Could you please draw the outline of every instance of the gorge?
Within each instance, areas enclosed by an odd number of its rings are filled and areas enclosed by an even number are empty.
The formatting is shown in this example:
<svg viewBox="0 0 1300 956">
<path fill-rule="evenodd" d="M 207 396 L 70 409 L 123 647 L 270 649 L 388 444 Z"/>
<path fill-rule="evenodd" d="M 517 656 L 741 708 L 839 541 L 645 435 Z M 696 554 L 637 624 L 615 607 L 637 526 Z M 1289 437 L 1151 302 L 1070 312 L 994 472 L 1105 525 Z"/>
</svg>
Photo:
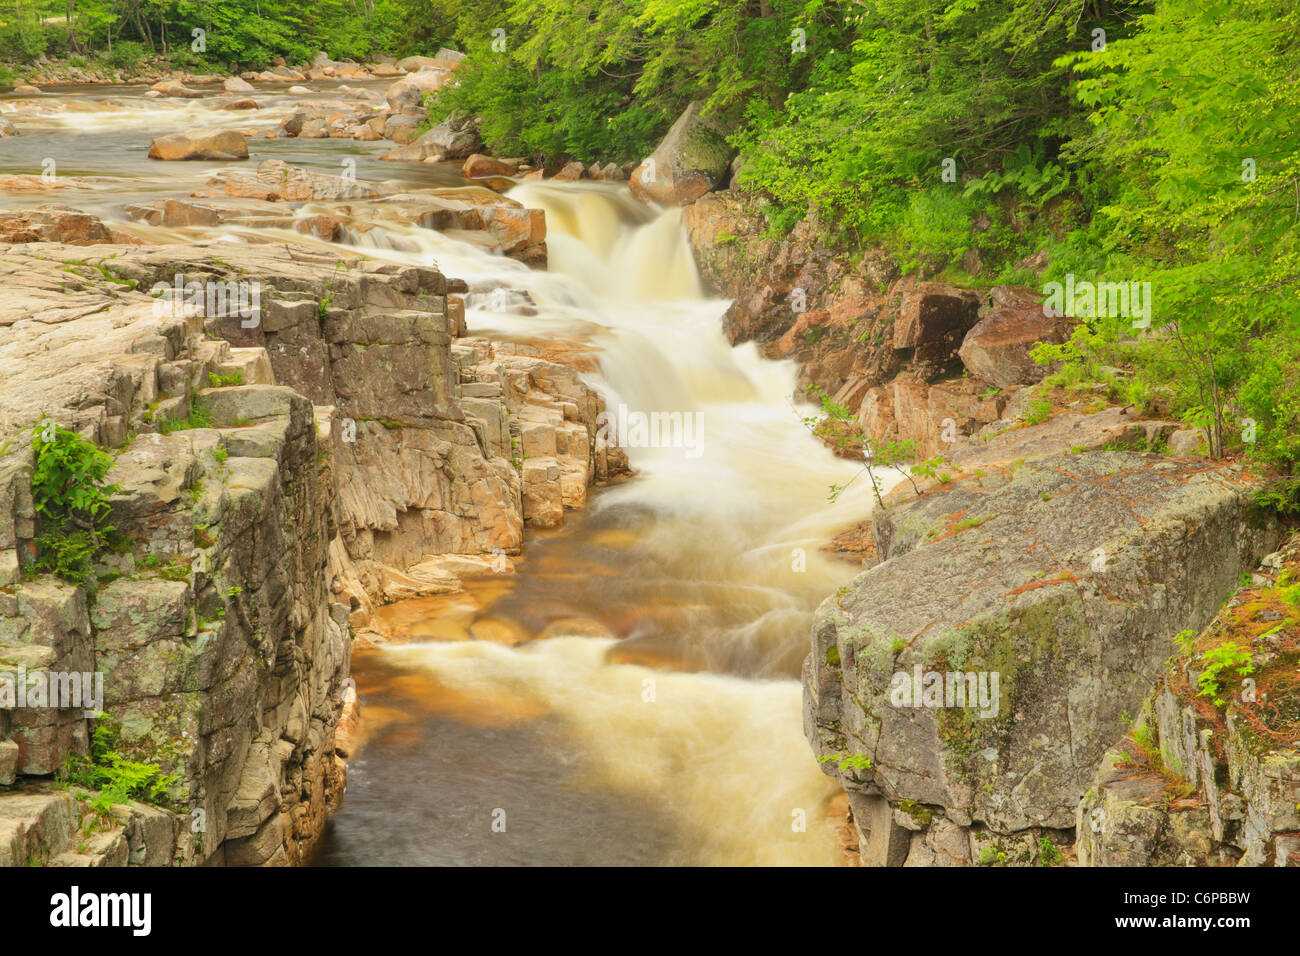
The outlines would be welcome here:
<svg viewBox="0 0 1300 956">
<path fill-rule="evenodd" d="M 104 673 L 104 720 L 74 708 L 0 709 L 0 863 L 67 865 L 887 865 L 1300 863 L 1300 773 L 1290 709 L 1208 708 L 1194 693 L 1206 660 L 1178 652 L 1247 630 L 1262 686 L 1286 700 L 1297 647 L 1285 590 L 1300 559 L 1285 522 L 1257 504 L 1258 475 L 1206 454 L 1199 431 L 1093 393 L 1046 385 L 1028 350 L 1066 337 L 1029 286 L 964 287 L 899 267 L 882 253 L 852 260 L 824 244 L 809 220 L 774 238 L 752 198 L 727 186 L 728 154 L 708 182 L 666 175 L 689 149 L 658 151 L 658 206 L 640 201 L 646 167 L 533 177 L 517 165 L 469 179 L 461 161 L 426 152 L 390 75 L 316 76 L 313 92 L 255 76 L 257 109 L 191 78 L 180 93 L 148 98 L 143 84 L 0 97 L 0 113 L 19 129 L 0 148 L 0 668 Z M 79 582 L 41 567 L 40 457 L 65 429 L 111 454 L 109 521 L 119 539 Z M 915 670 L 969 674 L 998 689 L 998 707 L 893 704 L 890 685 Z M 249 160 L 149 160 L 155 135 L 213 127 L 238 133 Z M 85 763 L 108 754 L 151 767 L 157 791 L 121 794 Z M 864 476 L 863 444 L 913 444 L 910 464 Z M 172 292 L 234 289 L 223 307 Z"/>
</svg>

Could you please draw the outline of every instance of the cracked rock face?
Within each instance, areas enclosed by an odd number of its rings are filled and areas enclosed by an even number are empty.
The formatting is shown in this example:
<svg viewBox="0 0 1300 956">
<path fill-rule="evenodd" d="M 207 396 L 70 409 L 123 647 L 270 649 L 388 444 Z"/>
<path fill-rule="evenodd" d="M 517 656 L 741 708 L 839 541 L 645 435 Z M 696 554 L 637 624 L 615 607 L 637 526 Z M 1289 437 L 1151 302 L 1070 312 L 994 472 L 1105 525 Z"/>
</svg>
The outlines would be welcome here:
<svg viewBox="0 0 1300 956">
<path fill-rule="evenodd" d="M 874 518 L 881 561 L 820 607 L 814 623 L 812 652 L 804 663 L 805 729 L 827 772 L 840 778 L 861 816 L 876 816 L 880 830 L 863 840 L 882 856 L 867 863 L 903 862 L 907 843 L 900 849 L 888 814 L 869 814 L 868 799 L 933 808 L 936 817 L 1002 834 L 1073 826 L 1078 804 L 1104 753 L 1122 734 L 1171 653 L 1173 635 L 1209 622 L 1240 576 L 1277 538 L 1255 511 L 1249 483 L 1233 471 L 1135 453 L 1098 452 L 1041 459 L 895 505 Z M 923 693 L 919 707 L 902 694 L 899 673 L 921 673 L 998 675 L 997 714 L 981 717 L 976 707 L 939 706 Z"/>
<path fill-rule="evenodd" d="M 602 403 L 575 366 L 553 361 L 532 348 L 464 337 L 464 307 L 437 270 L 318 255 L 266 244 L 210 249 L 201 242 L 180 246 L 20 246 L 0 252 L 0 271 L 7 293 L 0 315 L 0 667 L 104 672 L 103 706 L 121 727 L 116 749 L 176 776 L 167 793 L 171 813 L 132 803 L 100 848 L 68 849 L 60 827 L 40 824 L 64 804 L 33 795 L 31 776 L 50 773 L 89 744 L 82 708 L 0 710 L 0 788 L 0 831 L 0 859 L 268 865 L 303 862 L 342 794 L 345 766 L 334 736 L 346 700 L 352 626 L 364 626 L 372 603 L 458 587 L 453 557 L 518 553 L 525 524 L 552 528 L 585 503 L 587 487 L 626 470 L 626 457 L 595 438 Z M 38 529 L 30 492 L 33 426 L 47 417 L 106 448 L 114 455 L 111 522 L 127 540 L 123 552 L 99 555 L 97 595 L 46 575 L 24 578 Z M 256 322 L 239 310 L 197 311 L 162 306 L 148 293 L 159 283 L 174 289 L 177 275 L 189 282 L 257 285 Z"/>
</svg>

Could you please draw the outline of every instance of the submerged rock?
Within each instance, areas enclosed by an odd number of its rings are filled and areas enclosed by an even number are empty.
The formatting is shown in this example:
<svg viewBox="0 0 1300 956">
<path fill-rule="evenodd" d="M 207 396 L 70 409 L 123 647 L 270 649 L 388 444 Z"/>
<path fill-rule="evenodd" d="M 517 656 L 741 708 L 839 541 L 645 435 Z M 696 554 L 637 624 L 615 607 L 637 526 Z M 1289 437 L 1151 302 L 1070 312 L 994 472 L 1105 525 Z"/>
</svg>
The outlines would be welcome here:
<svg viewBox="0 0 1300 956">
<path fill-rule="evenodd" d="M 233 197 L 295 202 L 317 199 L 325 200 L 346 199 L 368 199 L 395 193 L 395 189 L 380 184 L 317 173 L 292 166 L 280 160 L 267 160 L 259 164 L 255 173 L 239 172 L 221 173 L 209 180 L 205 187 L 192 193 L 195 198 Z"/>
</svg>

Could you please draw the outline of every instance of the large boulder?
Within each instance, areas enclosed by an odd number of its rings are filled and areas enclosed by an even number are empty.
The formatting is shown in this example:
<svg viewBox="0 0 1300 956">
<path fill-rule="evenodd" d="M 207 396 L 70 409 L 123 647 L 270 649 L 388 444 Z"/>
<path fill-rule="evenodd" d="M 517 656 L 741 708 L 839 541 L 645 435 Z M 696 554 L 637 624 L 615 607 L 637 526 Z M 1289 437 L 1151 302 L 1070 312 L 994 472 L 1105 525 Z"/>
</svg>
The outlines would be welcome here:
<svg viewBox="0 0 1300 956">
<path fill-rule="evenodd" d="M 993 305 L 966 335 L 959 350 L 960 359 L 973 376 L 1003 388 L 1036 383 L 1046 375 L 1047 367 L 1036 363 L 1031 356 L 1032 348 L 1040 342 L 1059 343 L 1068 340 L 1073 324 L 1067 317 L 1047 313 L 1041 303 L 1039 293 L 1027 288 L 999 286 L 992 289 Z"/>
<path fill-rule="evenodd" d="M 462 168 L 462 175 L 466 178 L 510 177 L 516 174 L 516 167 L 486 155 L 475 153 L 467 158 Z"/>
<path fill-rule="evenodd" d="M 1175 649 L 1174 635 L 1209 623 L 1240 578 L 1277 541 L 1277 529 L 1258 515 L 1250 482 L 1239 471 L 1138 453 L 1105 451 L 1038 459 L 877 511 L 874 531 L 880 562 L 817 609 L 811 652 L 804 665 L 805 729 L 827 773 L 839 776 L 858 812 L 881 800 L 896 808 L 925 808 L 926 822 L 1012 835 L 1043 828 L 1067 830 L 1105 752 L 1121 737 Z M 956 696 L 959 685 L 985 692 L 984 703 Z"/>
<path fill-rule="evenodd" d="M 33 210 L 0 211 L 0 243 L 57 242 L 75 245 L 86 245 L 113 242 L 118 240 L 99 218 L 72 209 L 49 205 L 45 205 Z"/>
<path fill-rule="evenodd" d="M 173 134 L 155 139 L 151 144 L 148 156 L 153 159 L 173 161 L 184 160 L 229 161 L 247 159 L 249 155 L 244 135 L 232 130 L 204 129 Z"/>
<path fill-rule="evenodd" d="M 248 93 L 254 91 L 254 87 L 246 81 L 237 77 L 228 77 L 223 82 L 223 91 L 231 93 Z"/>
<path fill-rule="evenodd" d="M 460 111 L 454 111 L 436 126 L 414 140 L 413 145 L 423 148 L 429 153 L 439 153 L 445 159 L 460 159 L 465 158 L 479 151 L 483 147 L 475 118 Z"/>
<path fill-rule="evenodd" d="M 687 205 L 713 189 L 725 178 L 735 150 L 727 141 L 725 131 L 713 120 L 702 115 L 701 105 L 694 101 L 675 122 L 653 153 L 632 172 L 629 182 L 632 193 L 644 202 L 653 202 L 668 206 Z"/>
<path fill-rule="evenodd" d="M 394 67 L 407 73 L 414 73 L 426 68 L 432 68 L 444 70 L 455 70 L 466 57 L 464 53 L 446 48 L 441 48 L 434 57 L 419 55 L 408 56 L 397 61 Z"/>
<path fill-rule="evenodd" d="M 426 94 L 438 91 L 451 80 L 453 69 L 439 66 L 427 66 L 417 72 L 411 73 L 394 82 L 386 91 L 385 98 L 390 108 L 396 113 L 406 109 L 419 109 L 423 104 L 423 99 Z"/>
<path fill-rule="evenodd" d="M 383 137 L 401 145 L 409 145 L 419 134 L 418 130 L 423 118 L 418 115 L 403 113 L 398 113 L 386 118 L 382 130 Z"/>
<path fill-rule="evenodd" d="M 893 345 L 894 350 L 911 350 L 913 359 L 920 364 L 943 365 L 954 357 L 966 334 L 976 324 L 980 303 L 978 295 L 974 291 L 936 282 L 904 283 L 897 319 L 894 324 Z"/>
</svg>

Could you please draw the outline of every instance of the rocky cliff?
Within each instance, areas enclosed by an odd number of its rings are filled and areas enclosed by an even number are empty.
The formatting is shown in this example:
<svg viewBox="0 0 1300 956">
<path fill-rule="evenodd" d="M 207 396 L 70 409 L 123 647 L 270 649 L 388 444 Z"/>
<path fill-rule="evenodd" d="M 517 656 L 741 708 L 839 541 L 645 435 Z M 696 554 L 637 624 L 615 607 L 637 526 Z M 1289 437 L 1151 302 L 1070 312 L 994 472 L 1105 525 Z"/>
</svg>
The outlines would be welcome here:
<svg viewBox="0 0 1300 956">
<path fill-rule="evenodd" d="M 834 450 L 858 458 L 864 442 L 913 441 L 919 459 L 942 454 L 942 464 L 897 485 L 865 526 L 839 536 L 837 549 L 864 554 L 864 572 L 818 609 L 804 671 L 805 731 L 824 770 L 844 786 L 852 828 L 840 841 L 865 865 L 1278 863 L 1297 859 L 1293 619 L 1271 605 L 1263 623 L 1246 627 L 1247 659 L 1269 679 L 1272 704 L 1229 700 L 1226 713 L 1196 693 L 1222 639 L 1224 601 L 1257 608 L 1252 598 L 1232 597 L 1244 575 L 1277 543 L 1280 528 L 1254 504 L 1255 479 L 1238 466 L 1146 453 L 1157 448 L 1189 455 L 1201 443 L 1198 432 L 1109 405 L 1102 395 L 1047 389 L 1031 348 L 1069 335 L 1067 320 L 1046 312 L 1035 290 L 1007 285 L 974 290 L 905 275 L 879 250 L 852 261 L 826 247 L 821 225 L 811 216 L 781 240 L 768 235 L 754 198 L 731 189 L 708 194 L 686 208 L 683 218 L 703 277 L 732 300 L 723 327 L 732 342 L 756 341 L 764 354 L 799 364 L 798 398 L 825 396 L 845 411 Z M 876 465 L 877 475 L 897 482 L 902 474 Z"/>
<path fill-rule="evenodd" d="M 1264 557 L 1259 568 L 1203 631 L 1180 633 L 1176 653 L 1135 716 L 1134 728 L 1104 755 L 1100 768 L 1077 809 L 1075 847 L 1080 864 L 1106 866 L 1300 865 L 1300 717 L 1296 705 L 1300 636 L 1297 627 L 1296 575 L 1300 573 L 1300 538 L 1292 538 L 1282 550 Z"/>
<path fill-rule="evenodd" d="M 343 791 L 346 749 L 335 736 L 341 717 L 351 725 L 356 698 L 347 678 L 353 629 L 366 626 L 374 602 L 456 588 L 456 553 L 486 566 L 518 551 L 526 525 L 552 527 L 585 501 L 587 486 L 626 470 L 625 457 L 595 438 L 600 402 L 572 368 L 518 347 L 465 337 L 463 303 L 437 270 L 323 255 L 284 245 L 121 245 L 101 229 L 79 247 L 40 242 L 0 251 L 5 296 L 0 328 L 0 672 L 102 674 L 104 719 L 89 719 L 83 707 L 0 706 L 0 863 L 284 864 L 303 861 Z M 32 504 L 33 429 L 53 422 L 112 452 L 112 523 L 124 543 L 96 559 L 93 580 L 80 587 L 33 569 L 39 522 Z M 133 799 L 100 801 L 87 789 L 51 787 L 51 779 L 89 750 L 91 729 L 112 724 L 114 756 L 155 765 L 170 781 L 153 806 Z M 190 285 L 232 296 L 224 309 L 174 294 Z M 255 311 L 230 307 L 251 291 L 259 303 Z"/>
</svg>

